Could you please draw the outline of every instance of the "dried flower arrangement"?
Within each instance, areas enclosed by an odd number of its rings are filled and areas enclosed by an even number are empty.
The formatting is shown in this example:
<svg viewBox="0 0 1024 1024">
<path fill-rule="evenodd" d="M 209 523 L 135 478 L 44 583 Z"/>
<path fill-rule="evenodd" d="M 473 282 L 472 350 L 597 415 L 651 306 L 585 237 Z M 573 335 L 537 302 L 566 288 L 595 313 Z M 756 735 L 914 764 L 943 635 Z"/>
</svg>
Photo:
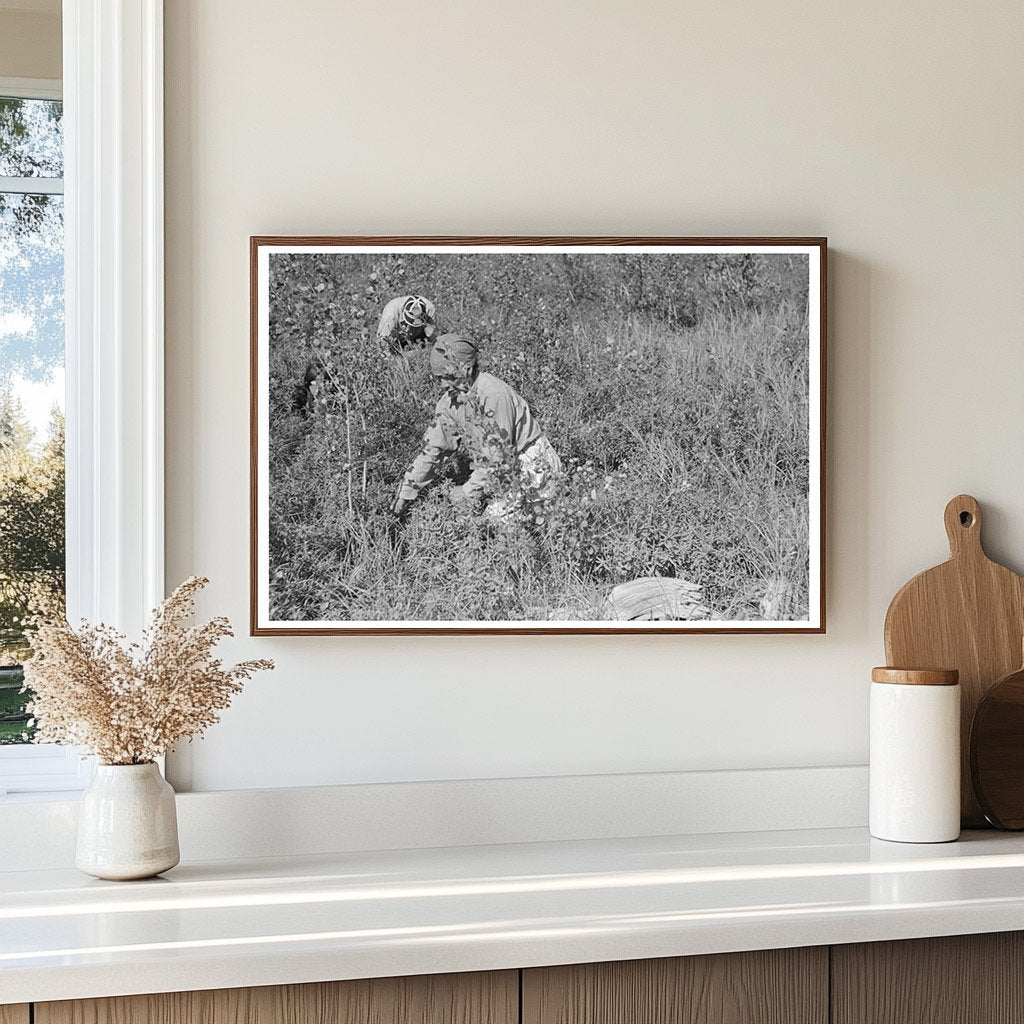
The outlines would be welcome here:
<svg viewBox="0 0 1024 1024">
<path fill-rule="evenodd" d="M 155 611 L 141 642 L 129 645 L 124 635 L 108 626 L 83 623 L 77 631 L 62 617 L 38 619 L 32 641 L 34 654 L 25 664 L 25 688 L 35 694 L 27 708 L 37 719 L 36 741 L 80 747 L 95 753 L 104 764 L 121 765 L 149 763 L 183 739 L 195 737 L 213 724 L 253 672 L 274 668 L 272 660 L 250 660 L 226 669 L 212 650 L 221 639 L 234 635 L 227 619 L 219 616 L 204 625 L 187 626 L 195 610 L 195 597 L 209 581 L 195 576 L 185 581 Z"/>
</svg>

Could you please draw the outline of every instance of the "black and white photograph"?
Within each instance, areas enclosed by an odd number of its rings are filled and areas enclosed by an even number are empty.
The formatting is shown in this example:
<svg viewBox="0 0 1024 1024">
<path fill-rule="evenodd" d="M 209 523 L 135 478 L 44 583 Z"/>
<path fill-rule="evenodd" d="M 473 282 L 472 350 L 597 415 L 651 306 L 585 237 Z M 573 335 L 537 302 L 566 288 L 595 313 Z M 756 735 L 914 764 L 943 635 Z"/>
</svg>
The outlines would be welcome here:
<svg viewBox="0 0 1024 1024">
<path fill-rule="evenodd" d="M 252 238 L 252 628 L 253 634 L 383 632 L 822 632 L 824 628 L 822 540 L 825 244 L 823 239 L 366 239 Z"/>
</svg>

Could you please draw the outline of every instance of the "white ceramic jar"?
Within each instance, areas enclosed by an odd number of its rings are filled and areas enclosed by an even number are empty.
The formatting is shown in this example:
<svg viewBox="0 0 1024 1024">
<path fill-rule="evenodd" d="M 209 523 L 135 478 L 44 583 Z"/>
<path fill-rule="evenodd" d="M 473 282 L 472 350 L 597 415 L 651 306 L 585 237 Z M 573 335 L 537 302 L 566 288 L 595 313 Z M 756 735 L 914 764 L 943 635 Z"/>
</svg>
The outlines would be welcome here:
<svg viewBox="0 0 1024 1024">
<path fill-rule="evenodd" d="M 960 833 L 961 766 L 960 755 L 960 687 L 956 670 L 875 668 L 872 673 L 870 704 L 870 832 L 875 838 L 906 843 L 933 843 L 956 840 Z"/>
<path fill-rule="evenodd" d="M 150 877 L 170 869 L 180 861 L 174 789 L 164 780 L 155 762 L 138 765 L 97 765 L 93 781 L 80 800 L 76 865 L 80 870 L 95 877 L 113 880 L 126 880 Z"/>
</svg>

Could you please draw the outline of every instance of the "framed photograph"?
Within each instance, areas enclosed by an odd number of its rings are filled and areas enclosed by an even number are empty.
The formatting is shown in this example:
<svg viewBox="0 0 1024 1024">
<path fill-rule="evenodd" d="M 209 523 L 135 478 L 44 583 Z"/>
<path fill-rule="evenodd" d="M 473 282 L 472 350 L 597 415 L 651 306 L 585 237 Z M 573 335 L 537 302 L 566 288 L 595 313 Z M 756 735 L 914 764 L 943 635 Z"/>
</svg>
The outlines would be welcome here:
<svg viewBox="0 0 1024 1024">
<path fill-rule="evenodd" d="M 822 633 L 825 629 L 824 542 L 826 243 L 824 238 L 254 237 L 251 241 L 251 627 L 253 635 L 387 633 Z"/>
</svg>

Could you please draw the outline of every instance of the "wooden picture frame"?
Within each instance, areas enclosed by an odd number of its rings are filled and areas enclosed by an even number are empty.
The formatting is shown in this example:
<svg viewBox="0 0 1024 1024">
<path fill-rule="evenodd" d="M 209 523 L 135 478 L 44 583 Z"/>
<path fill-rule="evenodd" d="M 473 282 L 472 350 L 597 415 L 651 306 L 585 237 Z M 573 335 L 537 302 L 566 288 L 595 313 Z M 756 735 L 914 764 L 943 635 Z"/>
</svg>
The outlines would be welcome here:
<svg viewBox="0 0 1024 1024">
<path fill-rule="evenodd" d="M 250 629 L 253 636 L 499 634 L 820 634 L 825 632 L 825 508 L 827 239 L 819 237 L 440 237 L 255 236 L 250 239 Z M 505 428 L 483 393 L 490 380 L 501 404 L 518 400 L 556 454 L 531 476 L 525 467 L 543 444 L 519 437 L 524 415 Z M 430 473 L 447 472 L 448 483 L 427 487 L 410 436 L 418 415 L 423 429 L 441 424 L 424 453 Z M 626 552 L 609 526 L 645 503 L 653 526 L 624 531 Z M 523 609 L 522 618 L 448 618 L 449 609 Z M 411 465 L 400 482 L 407 506 L 384 524 L 398 463 Z M 593 527 L 605 547 L 573 563 L 566 554 Z M 375 326 L 388 301 L 405 300 L 396 334 Z M 453 600 L 435 583 L 454 550 Z M 565 580 L 567 600 L 527 603 Z M 450 372 L 474 374 L 470 392 L 450 390 Z M 689 400 L 649 402 L 681 381 Z M 564 349 L 571 337 L 581 381 L 571 378 Z M 392 446 L 380 423 L 401 422 L 401 441 Z M 413 609 L 412 618 L 377 618 L 378 608 Z M 613 413 L 590 422 L 590 395 Z M 647 402 L 644 421 L 628 419 L 640 396 Z M 381 389 L 402 396 L 395 408 L 382 406 Z M 715 535 L 719 521 L 726 553 L 716 562 Z M 504 471 L 493 454 L 505 443 L 509 454 Z M 440 491 L 456 499 L 449 522 Z M 437 436 L 453 459 L 437 461 Z M 656 522 L 667 523 L 662 555 Z M 478 564 L 498 575 L 478 581 Z M 731 592 L 730 565 L 742 568 Z M 472 430 L 498 441 L 474 443 Z M 692 579 L 691 563 L 708 576 Z"/>
</svg>

